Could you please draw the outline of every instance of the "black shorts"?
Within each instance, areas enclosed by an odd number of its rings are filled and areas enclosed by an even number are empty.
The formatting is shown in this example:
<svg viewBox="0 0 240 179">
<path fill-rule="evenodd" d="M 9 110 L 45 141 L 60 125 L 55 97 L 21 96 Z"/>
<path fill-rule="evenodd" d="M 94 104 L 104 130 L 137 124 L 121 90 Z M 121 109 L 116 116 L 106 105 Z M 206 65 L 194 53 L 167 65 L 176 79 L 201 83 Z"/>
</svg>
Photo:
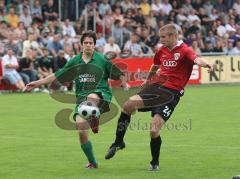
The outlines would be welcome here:
<svg viewBox="0 0 240 179">
<path fill-rule="evenodd" d="M 166 122 L 169 119 L 179 101 L 181 96 L 183 96 L 183 94 L 176 90 L 170 89 L 158 84 L 151 84 L 141 90 L 138 94 L 143 100 L 144 106 L 145 107 L 137 110 L 141 112 L 151 111 L 152 113 L 152 118 L 155 114 L 159 114 Z"/>
</svg>

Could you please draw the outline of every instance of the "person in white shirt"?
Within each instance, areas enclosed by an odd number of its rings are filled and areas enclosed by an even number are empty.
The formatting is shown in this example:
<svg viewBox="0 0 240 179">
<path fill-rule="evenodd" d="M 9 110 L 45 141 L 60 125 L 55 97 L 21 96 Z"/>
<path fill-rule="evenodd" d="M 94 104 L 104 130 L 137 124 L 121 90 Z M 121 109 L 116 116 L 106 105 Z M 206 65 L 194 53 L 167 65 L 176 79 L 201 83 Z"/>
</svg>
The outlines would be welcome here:
<svg viewBox="0 0 240 179">
<path fill-rule="evenodd" d="M 9 81 L 11 85 L 15 85 L 18 89 L 23 90 L 25 87 L 24 83 L 21 77 L 17 71 L 16 69 L 19 67 L 18 62 L 16 58 L 13 54 L 13 50 L 10 48 L 7 49 L 7 54 L 2 58 L 3 70 L 3 77 L 9 80 Z"/>
<path fill-rule="evenodd" d="M 118 56 L 121 51 L 119 46 L 115 43 L 115 39 L 113 37 L 109 37 L 108 39 L 108 43 L 106 45 L 105 43 L 104 50 L 104 54 L 106 54 L 108 52 L 115 52 Z"/>
<path fill-rule="evenodd" d="M 235 47 L 233 48 L 229 51 L 229 55 L 240 55 L 240 40 L 238 40 Z"/>
<path fill-rule="evenodd" d="M 62 26 L 62 31 L 63 35 L 69 35 L 71 37 L 75 37 L 76 35 L 76 33 L 73 26 L 70 24 L 70 20 L 68 19 L 67 18 L 64 22 L 64 24 Z"/>
</svg>

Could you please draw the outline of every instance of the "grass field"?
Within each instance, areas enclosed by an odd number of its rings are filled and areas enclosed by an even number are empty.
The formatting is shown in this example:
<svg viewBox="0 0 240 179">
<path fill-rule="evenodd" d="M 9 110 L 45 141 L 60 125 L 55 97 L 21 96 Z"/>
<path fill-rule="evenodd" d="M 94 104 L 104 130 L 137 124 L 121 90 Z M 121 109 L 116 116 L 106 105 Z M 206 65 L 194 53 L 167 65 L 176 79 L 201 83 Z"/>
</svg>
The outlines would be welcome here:
<svg viewBox="0 0 240 179">
<path fill-rule="evenodd" d="M 91 139 L 94 145 L 95 153 L 99 162 L 100 168 L 96 170 L 87 170 L 83 168 L 87 162 L 78 142 L 78 138 L 74 130 L 69 131 L 63 130 L 57 127 L 54 122 L 54 116 L 61 109 L 74 106 L 67 104 L 59 103 L 51 98 L 46 94 L 8 94 L 0 95 L 0 178 L 85 178 L 121 178 L 125 179 L 134 178 L 142 179 L 147 178 L 176 179 L 230 179 L 234 175 L 240 174 L 240 85 L 216 85 L 212 86 L 193 86 L 187 87 L 185 95 L 180 102 L 168 124 L 161 132 L 163 141 L 159 172 L 151 172 L 147 171 L 150 159 L 149 140 L 149 134 L 147 127 L 149 120 L 149 113 L 138 113 L 133 116 L 132 124 L 126 136 L 125 140 L 127 147 L 123 150 L 118 152 L 112 160 L 106 161 L 104 158 L 105 153 L 115 136 L 115 131 L 117 118 L 101 126 L 100 127 L 100 133 L 96 135 L 91 134 Z"/>
</svg>

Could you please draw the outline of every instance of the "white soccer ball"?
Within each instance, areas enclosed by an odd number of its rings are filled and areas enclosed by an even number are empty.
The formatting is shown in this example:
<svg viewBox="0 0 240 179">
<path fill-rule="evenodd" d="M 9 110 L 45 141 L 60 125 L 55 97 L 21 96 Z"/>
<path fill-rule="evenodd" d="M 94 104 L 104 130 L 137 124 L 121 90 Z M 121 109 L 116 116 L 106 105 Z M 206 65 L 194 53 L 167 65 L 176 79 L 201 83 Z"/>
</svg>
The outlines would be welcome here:
<svg viewBox="0 0 240 179">
<path fill-rule="evenodd" d="M 78 112 L 80 116 L 84 119 L 88 120 L 91 116 L 93 116 L 97 118 L 101 117 L 100 116 L 100 111 L 99 109 L 93 102 L 89 101 L 85 101 L 81 103 L 78 108 Z"/>
</svg>

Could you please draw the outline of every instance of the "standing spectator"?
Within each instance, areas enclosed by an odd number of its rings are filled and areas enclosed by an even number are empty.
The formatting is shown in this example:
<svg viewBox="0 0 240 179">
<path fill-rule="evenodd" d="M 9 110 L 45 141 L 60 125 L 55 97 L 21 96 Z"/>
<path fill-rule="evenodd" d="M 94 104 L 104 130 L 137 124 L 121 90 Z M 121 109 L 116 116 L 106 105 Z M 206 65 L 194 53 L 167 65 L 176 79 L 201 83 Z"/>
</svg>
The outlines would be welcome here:
<svg viewBox="0 0 240 179">
<path fill-rule="evenodd" d="M 42 6 L 42 12 L 44 20 L 57 20 L 58 16 L 58 7 L 55 5 L 53 0 L 47 0 L 47 3 Z"/>
<path fill-rule="evenodd" d="M 3 70 L 3 77 L 7 79 L 10 83 L 11 85 L 15 85 L 18 89 L 23 90 L 25 87 L 24 83 L 21 77 L 17 71 L 17 70 L 19 67 L 19 65 L 16 57 L 14 56 L 13 51 L 10 47 L 8 50 L 7 48 L 7 54 L 2 58 Z"/>
<path fill-rule="evenodd" d="M 24 23 L 24 25 L 26 28 L 30 27 L 30 26 L 32 22 L 32 18 L 30 14 L 29 15 L 29 11 L 28 8 L 24 6 L 23 8 L 23 12 L 20 16 L 20 21 Z"/>
</svg>

